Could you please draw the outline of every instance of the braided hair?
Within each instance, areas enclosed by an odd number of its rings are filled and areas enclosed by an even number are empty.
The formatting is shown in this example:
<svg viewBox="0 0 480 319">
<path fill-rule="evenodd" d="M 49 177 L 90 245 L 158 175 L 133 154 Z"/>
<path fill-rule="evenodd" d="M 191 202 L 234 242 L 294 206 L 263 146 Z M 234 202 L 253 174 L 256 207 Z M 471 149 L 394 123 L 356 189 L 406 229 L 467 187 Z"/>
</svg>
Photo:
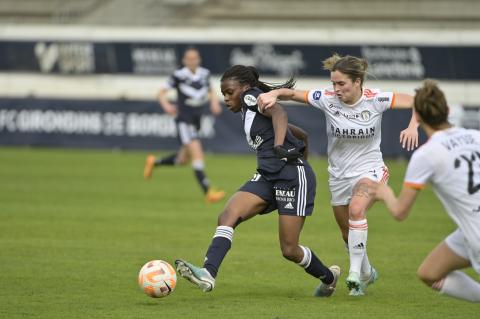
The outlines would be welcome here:
<svg viewBox="0 0 480 319">
<path fill-rule="evenodd" d="M 286 82 L 278 84 L 279 83 L 272 83 L 264 82 L 259 80 L 259 72 L 254 66 L 234 65 L 225 71 L 221 78 L 221 82 L 228 80 L 234 80 L 238 81 L 241 85 L 247 84 L 251 87 L 256 87 L 264 92 L 268 92 L 275 89 L 286 88 L 292 88 L 295 86 L 296 80 L 294 76 L 290 77 Z"/>
</svg>

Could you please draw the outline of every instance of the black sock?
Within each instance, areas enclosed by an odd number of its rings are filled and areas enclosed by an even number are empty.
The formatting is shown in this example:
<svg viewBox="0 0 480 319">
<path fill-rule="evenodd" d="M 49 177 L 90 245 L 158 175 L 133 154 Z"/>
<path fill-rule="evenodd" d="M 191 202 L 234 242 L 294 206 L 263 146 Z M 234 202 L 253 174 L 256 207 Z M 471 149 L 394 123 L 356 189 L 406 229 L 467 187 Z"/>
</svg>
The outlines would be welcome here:
<svg viewBox="0 0 480 319">
<path fill-rule="evenodd" d="M 317 257 L 308 247 L 299 246 L 304 250 L 304 256 L 303 260 L 298 264 L 303 267 L 307 273 L 316 278 L 319 278 L 323 283 L 327 284 L 331 284 L 334 279 L 333 274 Z"/>
<path fill-rule="evenodd" d="M 333 273 L 318 259 L 316 255 L 312 252 L 312 259 L 309 266 L 305 269 L 305 271 L 315 277 L 320 279 L 323 283 L 327 284 L 331 284 L 334 280 Z"/>
<path fill-rule="evenodd" d="M 160 159 L 156 161 L 155 162 L 154 166 L 167 165 L 174 165 L 177 157 L 178 153 L 174 153 L 174 154 L 169 155 Z"/>
<path fill-rule="evenodd" d="M 207 194 L 209 187 L 209 182 L 203 170 L 194 169 L 194 172 L 197 180 L 201 187 L 205 194 L 206 192 Z"/>
<path fill-rule="evenodd" d="M 215 233 L 214 237 L 208 249 L 203 267 L 207 269 L 211 275 L 215 278 L 216 277 L 221 264 L 228 251 L 231 247 L 234 229 L 227 226 L 218 226 Z"/>
</svg>

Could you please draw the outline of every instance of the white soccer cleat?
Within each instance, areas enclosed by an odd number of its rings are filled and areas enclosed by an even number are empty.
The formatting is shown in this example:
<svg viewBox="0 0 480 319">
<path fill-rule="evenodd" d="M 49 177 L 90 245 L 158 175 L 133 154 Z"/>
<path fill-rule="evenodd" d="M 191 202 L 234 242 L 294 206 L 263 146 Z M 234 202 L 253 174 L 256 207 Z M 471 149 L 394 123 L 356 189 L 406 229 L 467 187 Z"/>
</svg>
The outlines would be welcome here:
<svg viewBox="0 0 480 319">
<path fill-rule="evenodd" d="M 215 280 L 208 271 L 204 268 L 200 268 L 193 265 L 185 261 L 181 260 L 176 260 L 175 262 L 177 271 L 180 275 L 199 287 L 203 292 L 209 292 L 214 289 L 215 284 Z"/>
<path fill-rule="evenodd" d="M 365 293 L 368 286 L 374 283 L 378 280 L 379 275 L 375 268 L 373 267 L 371 267 L 371 272 L 369 277 L 365 279 L 363 278 L 361 279 L 362 291 Z"/>
<path fill-rule="evenodd" d="M 335 265 L 333 265 L 329 267 L 329 268 L 332 273 L 334 278 L 332 283 L 330 284 L 326 284 L 322 282 L 320 284 L 315 290 L 314 292 L 314 296 L 319 297 L 329 297 L 335 292 L 337 281 L 341 274 L 341 270 L 339 266 Z"/>
<path fill-rule="evenodd" d="M 353 272 L 350 272 L 346 280 L 346 283 L 348 288 L 350 292 L 349 293 L 350 296 L 360 296 L 364 295 L 364 291 L 360 278 L 359 273 L 351 271 Z"/>
</svg>

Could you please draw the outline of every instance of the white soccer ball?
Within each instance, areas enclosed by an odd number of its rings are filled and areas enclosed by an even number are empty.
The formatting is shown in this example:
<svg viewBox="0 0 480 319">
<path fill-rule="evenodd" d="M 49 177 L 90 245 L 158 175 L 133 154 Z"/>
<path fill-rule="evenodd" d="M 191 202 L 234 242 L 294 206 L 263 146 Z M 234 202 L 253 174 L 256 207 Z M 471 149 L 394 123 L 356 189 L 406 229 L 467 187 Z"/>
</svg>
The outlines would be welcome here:
<svg viewBox="0 0 480 319">
<path fill-rule="evenodd" d="M 172 293 L 176 286 L 177 278 L 175 270 L 169 263 L 162 260 L 153 260 L 146 263 L 141 269 L 138 276 L 138 283 L 141 289 L 149 296 L 155 298 L 160 298 L 165 297 Z"/>
</svg>

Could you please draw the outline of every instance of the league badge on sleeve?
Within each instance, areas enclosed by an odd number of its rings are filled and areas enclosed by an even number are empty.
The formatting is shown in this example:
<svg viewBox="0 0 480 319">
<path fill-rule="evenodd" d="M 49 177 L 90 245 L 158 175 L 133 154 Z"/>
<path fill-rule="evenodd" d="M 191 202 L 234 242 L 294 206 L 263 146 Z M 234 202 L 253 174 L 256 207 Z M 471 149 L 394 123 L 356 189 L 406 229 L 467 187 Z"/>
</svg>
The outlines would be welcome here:
<svg viewBox="0 0 480 319">
<path fill-rule="evenodd" d="M 248 94 L 244 96 L 244 103 L 248 106 L 253 106 L 257 105 L 257 101 L 256 97 L 250 94 Z"/>
<path fill-rule="evenodd" d="M 322 92 L 320 91 L 315 91 L 313 94 L 313 99 L 317 101 L 321 99 L 320 98 L 322 94 Z"/>
</svg>

